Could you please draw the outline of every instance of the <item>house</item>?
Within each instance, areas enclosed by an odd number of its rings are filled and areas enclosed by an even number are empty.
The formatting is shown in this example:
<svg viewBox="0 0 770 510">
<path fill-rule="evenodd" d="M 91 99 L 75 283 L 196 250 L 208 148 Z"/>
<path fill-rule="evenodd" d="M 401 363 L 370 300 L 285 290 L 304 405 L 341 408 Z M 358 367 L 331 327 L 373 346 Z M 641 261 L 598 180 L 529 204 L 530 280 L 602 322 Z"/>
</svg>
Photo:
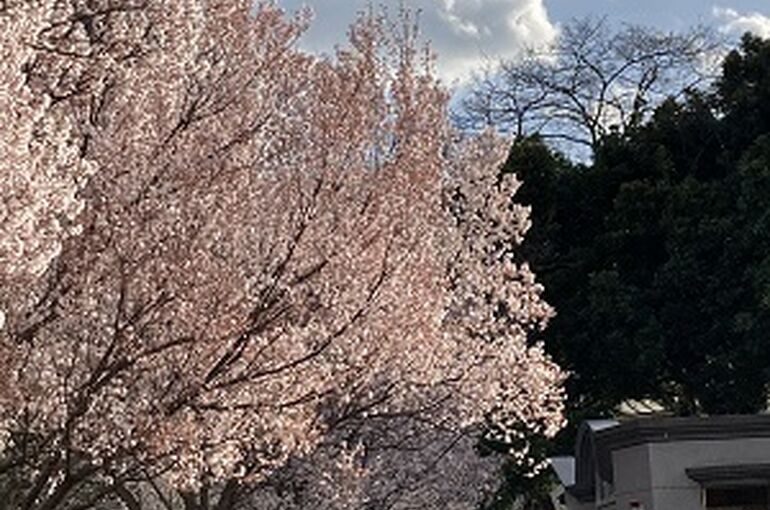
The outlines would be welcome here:
<svg viewBox="0 0 770 510">
<path fill-rule="evenodd" d="M 770 510 L 770 415 L 735 415 L 685 418 L 658 417 L 642 418 L 621 422 L 606 420 L 584 422 L 578 431 L 575 456 L 554 458 L 550 462 L 565 489 L 563 499 L 567 510 Z"/>
</svg>

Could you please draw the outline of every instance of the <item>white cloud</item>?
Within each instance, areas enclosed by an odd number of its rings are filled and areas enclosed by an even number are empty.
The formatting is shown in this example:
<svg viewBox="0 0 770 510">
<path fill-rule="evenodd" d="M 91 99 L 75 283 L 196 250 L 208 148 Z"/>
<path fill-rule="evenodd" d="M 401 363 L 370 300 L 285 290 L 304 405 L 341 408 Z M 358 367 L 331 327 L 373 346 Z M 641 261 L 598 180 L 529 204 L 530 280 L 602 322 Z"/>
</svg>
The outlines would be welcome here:
<svg viewBox="0 0 770 510">
<path fill-rule="evenodd" d="M 720 20 L 722 24 L 721 30 L 726 33 L 741 34 L 748 31 L 765 38 L 770 37 L 770 16 L 766 16 L 757 12 L 747 13 L 742 14 L 732 8 L 714 7 L 712 11 L 713 16 Z"/>
<path fill-rule="evenodd" d="M 420 28 L 424 39 L 429 41 L 439 57 L 438 70 L 441 77 L 447 82 L 462 81 L 470 77 L 471 73 L 502 59 L 514 59 L 527 48 L 540 46 L 554 40 L 558 34 L 558 28 L 550 19 L 543 0 L 405 0 L 406 6 L 420 12 Z M 397 11 L 400 0 L 303 0 L 315 10 L 315 19 L 303 43 L 306 48 L 315 51 L 330 51 L 335 43 L 343 43 L 347 24 L 354 20 L 356 11 L 365 10 L 370 3 L 387 5 L 393 13 Z M 279 0 L 280 4 L 290 8 L 298 6 L 300 0 Z"/>
<path fill-rule="evenodd" d="M 558 36 L 558 27 L 550 20 L 543 0 L 434 0 L 423 6 L 423 30 L 439 55 L 439 70 L 442 77 L 449 81 L 467 79 L 471 73 L 496 60 L 514 58 L 528 48 L 542 45 L 552 41 Z"/>
</svg>

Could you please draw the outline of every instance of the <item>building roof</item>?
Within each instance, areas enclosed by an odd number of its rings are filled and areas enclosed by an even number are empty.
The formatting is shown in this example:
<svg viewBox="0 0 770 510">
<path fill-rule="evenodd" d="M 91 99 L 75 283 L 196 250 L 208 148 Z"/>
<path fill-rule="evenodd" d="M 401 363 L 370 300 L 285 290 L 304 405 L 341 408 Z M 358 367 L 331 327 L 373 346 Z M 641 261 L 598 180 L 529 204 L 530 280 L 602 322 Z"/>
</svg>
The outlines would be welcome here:
<svg viewBox="0 0 770 510">
<path fill-rule="evenodd" d="M 758 415 L 729 415 L 702 417 L 664 417 L 644 418 L 623 423 L 609 429 L 605 429 L 597 432 L 597 440 L 601 447 L 612 451 L 641 444 L 677 441 L 730 439 L 752 437 L 770 437 L 770 414 Z"/>
<path fill-rule="evenodd" d="M 767 485 L 770 480 L 770 464 L 766 463 L 759 464 L 743 464 L 687 468 L 685 471 L 689 478 L 697 482 L 702 486 L 710 487 L 717 486 L 730 486 L 734 484 L 738 484 L 742 486 L 751 485 Z"/>
</svg>

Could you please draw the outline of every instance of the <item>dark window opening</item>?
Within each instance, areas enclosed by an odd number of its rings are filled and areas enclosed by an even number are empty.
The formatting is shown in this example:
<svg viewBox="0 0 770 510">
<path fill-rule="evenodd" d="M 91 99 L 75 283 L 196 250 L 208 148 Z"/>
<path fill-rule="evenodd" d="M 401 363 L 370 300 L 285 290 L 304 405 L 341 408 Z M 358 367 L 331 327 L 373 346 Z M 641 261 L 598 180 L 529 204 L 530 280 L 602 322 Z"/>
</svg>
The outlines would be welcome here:
<svg viewBox="0 0 770 510">
<path fill-rule="evenodd" d="M 741 487 L 739 488 L 714 488 L 706 489 L 706 509 L 711 510 L 769 510 L 768 487 Z"/>
</svg>

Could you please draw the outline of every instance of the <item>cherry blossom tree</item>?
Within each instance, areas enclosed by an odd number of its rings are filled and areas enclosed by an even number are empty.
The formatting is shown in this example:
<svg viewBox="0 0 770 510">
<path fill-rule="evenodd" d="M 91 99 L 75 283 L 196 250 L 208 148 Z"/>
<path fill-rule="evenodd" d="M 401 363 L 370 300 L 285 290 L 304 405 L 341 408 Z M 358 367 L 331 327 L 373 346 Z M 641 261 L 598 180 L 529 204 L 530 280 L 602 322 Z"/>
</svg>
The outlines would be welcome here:
<svg viewBox="0 0 770 510">
<path fill-rule="evenodd" d="M 459 444 L 469 453 L 471 432 L 486 420 L 503 436 L 525 428 L 551 435 L 561 426 L 562 374 L 530 337 L 553 315 L 529 269 L 513 257 L 528 223 L 528 211 L 510 202 L 517 183 L 497 178 L 506 143 L 492 134 L 460 140 L 445 118 L 447 97 L 432 75 L 430 52 L 421 53 L 408 14 L 395 24 L 373 14 L 363 15 L 350 29 L 350 43 L 332 58 L 313 57 L 295 48 L 309 20 L 306 11 L 289 18 L 273 4 L 233 0 L 154 2 L 119 0 L 68 1 L 2 3 L 3 42 L 0 117 L 13 120 L 2 143 L 0 241 L 3 377 L 0 396 L 1 478 L 12 508 L 49 509 L 119 503 L 128 508 L 233 508 L 303 459 L 323 456 L 342 474 L 367 449 L 376 451 L 392 433 L 403 441 L 424 439 L 423 455 L 397 449 L 406 476 L 388 475 L 385 453 L 331 499 L 341 508 L 398 494 L 409 501 L 438 501 L 434 466 Z M 384 432 L 379 419 L 400 425 Z M 510 452 L 526 460 L 525 449 Z"/>
</svg>

